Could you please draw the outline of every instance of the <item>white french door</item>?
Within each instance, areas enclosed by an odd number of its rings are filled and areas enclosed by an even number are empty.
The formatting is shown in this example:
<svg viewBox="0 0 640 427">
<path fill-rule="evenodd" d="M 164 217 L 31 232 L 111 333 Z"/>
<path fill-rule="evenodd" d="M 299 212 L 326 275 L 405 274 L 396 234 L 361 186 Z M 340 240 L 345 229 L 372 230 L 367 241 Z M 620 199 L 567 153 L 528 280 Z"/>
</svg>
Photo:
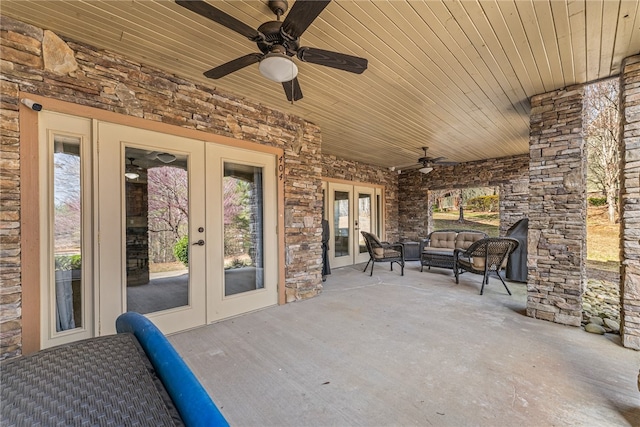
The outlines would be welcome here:
<svg viewBox="0 0 640 427">
<path fill-rule="evenodd" d="M 268 306 L 277 304 L 277 267 L 278 263 L 276 175 L 275 156 L 252 151 L 209 144 L 206 148 L 207 177 L 206 182 L 208 204 L 206 209 L 207 237 L 208 242 L 224 242 L 224 244 L 207 244 L 208 321 L 214 321 Z M 245 209 L 244 215 L 233 215 L 239 207 L 231 202 L 237 197 L 243 198 L 242 205 Z"/>
<path fill-rule="evenodd" d="M 115 319 L 123 312 L 136 311 L 146 315 L 166 334 L 206 324 L 206 292 L 205 189 L 203 184 L 205 179 L 204 142 L 108 123 L 98 123 L 99 153 L 98 157 L 99 233 L 99 318 L 101 335 L 115 332 Z M 154 235 L 168 229 L 174 234 L 173 240 L 186 236 L 187 265 L 163 274 L 150 274 L 150 248 Z M 160 210 L 161 221 L 154 221 L 155 210 Z M 172 159 L 171 163 L 164 163 L 162 158 Z"/>
<path fill-rule="evenodd" d="M 379 206 L 380 189 L 372 187 L 329 182 L 327 186 L 328 190 L 328 204 L 326 208 L 326 216 L 328 220 L 330 229 L 329 252 L 330 263 L 331 267 L 340 267 L 368 261 L 369 257 L 361 231 L 369 232 L 380 236 Z"/>
<path fill-rule="evenodd" d="M 117 125 L 99 123 L 100 151 L 100 182 L 105 186 L 99 189 L 102 206 L 121 206 L 119 214 L 100 219 L 100 230 L 121 230 L 101 238 L 100 252 L 119 255 L 101 261 L 100 272 L 102 281 L 107 280 L 107 285 L 100 285 L 100 316 L 102 324 L 113 325 L 116 316 L 127 310 L 139 311 L 148 316 L 166 333 L 183 330 L 271 305 L 277 304 L 277 210 L 275 156 Z M 173 239 L 182 238 L 188 261 L 178 272 L 149 274 L 148 262 L 154 234 L 167 228 L 178 233 Z M 151 224 L 156 210 L 160 210 L 160 221 Z M 113 171 L 120 168 L 119 179 L 113 179 Z M 129 171 L 139 176 L 132 179 L 125 177 Z M 176 219 L 179 215 L 183 216 L 182 224 Z M 136 191 L 137 184 L 144 188 Z"/>
<path fill-rule="evenodd" d="M 275 304 L 278 300 L 277 184 L 275 155 L 84 118 L 43 111 L 40 122 L 41 266 L 41 348 L 90 337 L 115 333 L 115 318 L 127 311 L 137 311 L 148 317 L 165 333 L 177 332 Z"/>
<path fill-rule="evenodd" d="M 92 144 L 92 124 L 90 120 L 42 110 L 39 125 L 39 186 L 40 268 L 40 347 L 45 348 L 91 337 L 95 334 L 94 301 L 94 235 L 92 224 L 95 216 L 90 188 L 93 178 L 92 159 L 94 155 Z"/>
</svg>

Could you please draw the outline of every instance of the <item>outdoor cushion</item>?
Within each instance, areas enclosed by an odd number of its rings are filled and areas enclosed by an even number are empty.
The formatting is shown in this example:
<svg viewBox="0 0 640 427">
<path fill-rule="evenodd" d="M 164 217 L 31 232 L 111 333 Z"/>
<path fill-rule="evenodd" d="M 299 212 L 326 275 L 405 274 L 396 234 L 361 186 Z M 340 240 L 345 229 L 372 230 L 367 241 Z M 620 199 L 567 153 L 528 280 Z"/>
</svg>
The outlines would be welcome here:
<svg viewBox="0 0 640 427">
<path fill-rule="evenodd" d="M 455 244 L 455 248 L 467 249 L 473 242 L 480 240 L 485 237 L 482 233 L 466 232 L 460 232 L 457 236 Z"/>
<path fill-rule="evenodd" d="M 481 271 L 484 270 L 485 266 L 485 258 L 483 257 L 472 257 L 470 261 L 466 259 L 461 258 L 457 261 L 461 264 L 465 264 L 473 267 L 473 269 Z M 507 263 L 509 258 L 505 258 L 505 259 L 502 264 L 501 268 L 506 268 Z"/>
<path fill-rule="evenodd" d="M 376 258 L 398 257 L 402 254 L 398 251 L 391 249 L 375 248 L 374 251 Z"/>
<path fill-rule="evenodd" d="M 444 248 L 455 249 L 456 232 L 432 232 L 430 238 L 429 246 L 436 248 Z"/>
<path fill-rule="evenodd" d="M 453 253 L 453 249 L 440 247 L 434 247 L 426 246 L 422 249 L 424 254 L 431 253 L 436 253 L 443 254 L 447 253 L 452 255 Z"/>
</svg>

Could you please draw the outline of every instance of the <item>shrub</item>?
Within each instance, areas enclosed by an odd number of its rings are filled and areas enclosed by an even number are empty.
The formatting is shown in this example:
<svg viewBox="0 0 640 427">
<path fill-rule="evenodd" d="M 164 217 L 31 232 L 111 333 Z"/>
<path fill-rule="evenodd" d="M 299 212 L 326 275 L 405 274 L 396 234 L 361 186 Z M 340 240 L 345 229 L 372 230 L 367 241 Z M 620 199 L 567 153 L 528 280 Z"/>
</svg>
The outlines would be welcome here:
<svg viewBox="0 0 640 427">
<path fill-rule="evenodd" d="M 188 266 L 188 257 L 189 245 L 188 236 L 185 235 L 176 242 L 173 247 L 173 252 L 176 259 L 181 262 L 186 266 Z"/>
<path fill-rule="evenodd" d="M 55 270 L 68 270 L 81 269 L 81 254 L 76 254 L 74 255 L 60 255 L 55 257 Z"/>
<path fill-rule="evenodd" d="M 589 197 L 588 200 L 589 205 L 592 206 L 605 206 L 607 203 L 606 197 Z"/>
<path fill-rule="evenodd" d="M 488 195 L 486 196 L 481 196 L 475 197 L 467 201 L 466 206 L 469 209 L 476 211 L 488 212 L 495 211 L 499 209 L 499 195 Z"/>
</svg>

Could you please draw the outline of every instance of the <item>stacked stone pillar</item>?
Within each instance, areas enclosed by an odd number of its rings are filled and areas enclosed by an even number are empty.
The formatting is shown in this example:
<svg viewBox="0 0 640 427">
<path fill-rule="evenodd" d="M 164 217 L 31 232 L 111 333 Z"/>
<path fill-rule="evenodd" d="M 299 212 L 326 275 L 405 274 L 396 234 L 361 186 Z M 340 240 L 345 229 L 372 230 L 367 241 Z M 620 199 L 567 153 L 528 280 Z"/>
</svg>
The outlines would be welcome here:
<svg viewBox="0 0 640 427">
<path fill-rule="evenodd" d="M 622 113 L 620 153 L 621 164 L 620 175 L 620 211 L 621 257 L 622 261 L 621 270 L 620 295 L 621 299 L 621 334 L 623 346 L 640 350 L 640 56 L 634 56 L 626 59 L 623 66 L 621 81 L 621 103 Z"/>
<path fill-rule="evenodd" d="M 529 239 L 527 315 L 533 317 L 567 325 L 580 326 L 582 315 L 582 296 L 586 282 L 586 160 L 582 130 L 583 87 L 579 86 L 534 96 L 531 101 L 530 132 L 529 209 Z"/>
</svg>

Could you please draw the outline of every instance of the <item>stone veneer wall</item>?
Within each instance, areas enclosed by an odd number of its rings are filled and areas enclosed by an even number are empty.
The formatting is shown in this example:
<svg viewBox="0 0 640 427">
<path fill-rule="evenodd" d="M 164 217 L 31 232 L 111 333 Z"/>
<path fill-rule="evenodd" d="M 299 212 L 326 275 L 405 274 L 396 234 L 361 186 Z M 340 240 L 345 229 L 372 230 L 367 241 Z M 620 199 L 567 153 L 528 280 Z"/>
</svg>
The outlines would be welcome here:
<svg viewBox="0 0 640 427">
<path fill-rule="evenodd" d="M 582 135 L 583 86 L 579 86 L 534 96 L 531 100 L 530 131 L 530 172 L 529 183 L 530 199 L 528 265 L 529 274 L 528 283 L 527 315 L 532 317 L 580 327 L 582 318 L 582 296 L 586 282 L 586 165 L 585 146 Z"/>
<path fill-rule="evenodd" d="M 463 163 L 454 166 L 438 167 L 428 174 L 422 174 L 417 169 L 399 175 L 399 226 L 401 237 L 408 238 L 414 240 L 425 237 L 433 228 L 432 216 L 430 214 L 433 203 L 429 190 L 452 189 L 472 187 L 499 186 L 500 200 L 500 234 L 504 235 L 507 229 L 521 218 L 527 217 L 529 209 L 528 200 L 528 181 L 529 155 L 524 155 Z"/>
<path fill-rule="evenodd" d="M 300 118 L 268 108 L 260 104 L 204 86 L 130 60 L 119 55 L 70 40 L 63 40 L 53 33 L 0 15 L 2 50 L 0 85 L 2 96 L 0 111 L 0 129 L 2 138 L 0 146 L 0 177 L 2 209 L 0 216 L 0 240 L 2 247 L 0 254 L 0 358 L 15 356 L 21 353 L 21 313 L 20 212 L 19 103 L 18 92 L 22 91 L 123 114 L 282 148 L 284 152 L 285 174 L 284 183 L 285 203 L 286 285 L 287 301 L 314 296 L 321 291 L 321 168 L 317 166 L 321 161 L 321 135 L 319 127 Z"/>
<path fill-rule="evenodd" d="M 621 101 L 622 115 L 620 146 L 621 167 L 620 172 L 620 199 L 621 271 L 620 294 L 621 303 L 621 335 L 624 347 L 640 350 L 640 56 L 634 56 L 626 59 L 623 65 L 621 80 Z"/>
<path fill-rule="evenodd" d="M 399 237 L 398 232 L 398 175 L 387 168 L 366 164 L 349 160 L 339 159 L 334 156 L 328 155 L 322 157 L 322 177 L 328 178 L 380 185 L 384 185 L 385 189 L 385 227 L 386 239 L 389 241 L 397 241 Z"/>
</svg>

